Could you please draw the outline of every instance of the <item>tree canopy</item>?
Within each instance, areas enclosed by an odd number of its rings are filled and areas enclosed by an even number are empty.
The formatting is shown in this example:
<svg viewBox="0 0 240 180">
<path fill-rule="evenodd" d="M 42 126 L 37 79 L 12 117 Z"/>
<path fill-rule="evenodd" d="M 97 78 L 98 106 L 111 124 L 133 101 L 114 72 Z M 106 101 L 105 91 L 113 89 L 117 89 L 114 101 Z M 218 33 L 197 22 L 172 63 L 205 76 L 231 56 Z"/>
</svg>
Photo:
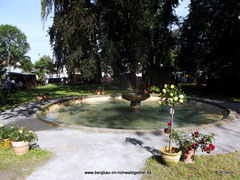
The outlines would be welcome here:
<svg viewBox="0 0 240 180">
<path fill-rule="evenodd" d="M 27 42 L 27 38 L 23 32 L 16 27 L 15 26 L 7 25 L 0 25 L 0 62 L 4 62 L 4 67 L 2 64 L 0 68 L 4 69 L 6 66 L 7 64 L 8 68 L 8 71 L 10 71 L 10 66 L 17 67 L 17 66 L 18 61 L 21 65 L 21 62 L 28 59 L 29 61 L 29 57 L 26 56 L 26 54 L 30 48 L 30 46 Z"/>
<path fill-rule="evenodd" d="M 172 24 L 177 22 L 177 18 L 173 10 L 178 4 L 178 0 L 133 1 L 117 0 L 111 1 L 100 0 L 92 1 L 86 0 L 74 1 L 42 0 L 42 17 L 44 20 L 54 7 L 54 22 L 49 31 L 51 42 L 56 58 L 56 62 L 60 67 L 65 65 L 69 73 L 80 72 L 83 76 L 101 78 L 101 72 L 104 71 L 108 72 L 111 71 L 114 77 L 118 77 L 122 73 L 130 73 L 132 81 L 136 82 L 136 73 L 145 71 L 145 74 L 153 68 L 172 67 L 170 55 L 175 43 L 171 28 Z"/>
<path fill-rule="evenodd" d="M 240 78 L 239 70 L 240 64 L 240 47 L 238 43 L 240 39 L 240 4 L 238 0 L 226 1 L 213 0 L 209 1 L 195 0 L 190 3 L 190 11 L 188 16 L 184 22 L 181 30 L 180 41 L 180 49 L 178 59 L 180 68 L 189 72 L 195 73 L 200 70 L 206 71 L 209 79 L 209 85 L 225 87 L 229 89 L 236 87 L 236 83 Z"/>
<path fill-rule="evenodd" d="M 42 6 L 42 19 L 46 19 L 50 12 L 54 9 L 54 22 L 49 31 L 51 42 L 56 58 L 56 62 L 59 67 L 66 66 L 69 74 L 78 72 L 87 77 L 94 77 L 100 79 L 102 72 L 111 72 L 113 77 L 117 77 L 121 74 L 126 73 L 130 73 L 133 84 L 136 80 L 136 73 L 143 72 L 143 77 L 148 75 L 151 80 L 151 71 L 163 69 L 169 69 L 172 71 L 186 71 L 194 77 L 201 71 L 206 72 L 209 84 L 218 84 L 222 86 L 227 83 L 230 87 L 232 83 L 229 79 L 236 80 L 240 78 L 239 70 L 240 64 L 240 46 L 238 46 L 240 35 L 240 5 L 238 0 L 226 1 L 211 0 L 207 1 L 203 0 L 191 0 L 189 7 L 189 14 L 181 24 L 174 10 L 179 4 L 179 0 L 155 0 L 151 1 L 145 0 L 96 0 L 92 1 L 88 0 L 81 0 L 77 1 L 69 0 L 65 1 L 59 0 L 41 0 Z M 178 26 L 177 30 L 172 27 Z"/>
<path fill-rule="evenodd" d="M 35 62 L 34 67 L 36 70 L 36 72 L 35 72 L 39 77 L 39 78 L 43 80 L 45 78 L 45 74 L 48 73 L 49 73 L 53 72 L 54 68 L 54 64 L 52 58 L 51 60 L 50 56 L 49 56 L 43 55 L 45 56 L 42 56 L 39 60 Z"/>
</svg>

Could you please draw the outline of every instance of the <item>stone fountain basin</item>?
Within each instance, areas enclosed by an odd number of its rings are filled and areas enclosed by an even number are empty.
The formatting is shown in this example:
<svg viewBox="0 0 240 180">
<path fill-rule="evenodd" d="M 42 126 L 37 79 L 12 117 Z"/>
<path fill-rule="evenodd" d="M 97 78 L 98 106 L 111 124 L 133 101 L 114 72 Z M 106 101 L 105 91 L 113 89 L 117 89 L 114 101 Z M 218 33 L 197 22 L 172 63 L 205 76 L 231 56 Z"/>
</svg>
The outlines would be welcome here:
<svg viewBox="0 0 240 180">
<path fill-rule="evenodd" d="M 162 133 L 162 129 L 150 129 L 146 130 L 122 129 L 103 128 L 95 127 L 89 127 L 80 125 L 76 125 L 65 123 L 59 122 L 58 120 L 49 118 L 46 116 L 49 112 L 54 111 L 59 108 L 78 103 L 87 102 L 95 102 L 99 100 L 100 101 L 105 100 L 103 101 L 119 100 L 124 101 L 121 96 L 122 95 L 102 95 L 100 96 L 96 95 L 92 95 L 94 96 L 89 96 L 71 97 L 69 98 L 59 99 L 52 103 L 46 105 L 42 107 L 42 109 L 37 112 L 37 117 L 41 120 L 52 125 L 58 126 L 66 128 L 76 129 L 84 131 L 97 132 L 106 132 L 127 133 Z M 206 124 L 198 126 L 179 128 L 175 128 L 178 130 L 183 130 L 188 132 L 192 132 L 197 130 L 204 129 L 211 127 L 220 126 L 224 124 L 233 122 L 235 118 L 237 113 L 234 111 L 230 109 L 224 107 L 211 101 L 200 99 L 195 99 L 198 101 L 212 104 L 224 111 L 222 120 L 219 121 L 214 123 Z M 151 97 L 147 100 L 145 101 L 158 101 L 159 97 L 156 95 L 151 95 Z"/>
<path fill-rule="evenodd" d="M 136 101 L 140 102 L 138 101 L 143 101 L 149 98 L 150 96 L 150 95 L 145 93 L 139 92 L 132 92 L 128 93 L 124 93 L 122 94 L 122 98 L 129 101 Z"/>
</svg>

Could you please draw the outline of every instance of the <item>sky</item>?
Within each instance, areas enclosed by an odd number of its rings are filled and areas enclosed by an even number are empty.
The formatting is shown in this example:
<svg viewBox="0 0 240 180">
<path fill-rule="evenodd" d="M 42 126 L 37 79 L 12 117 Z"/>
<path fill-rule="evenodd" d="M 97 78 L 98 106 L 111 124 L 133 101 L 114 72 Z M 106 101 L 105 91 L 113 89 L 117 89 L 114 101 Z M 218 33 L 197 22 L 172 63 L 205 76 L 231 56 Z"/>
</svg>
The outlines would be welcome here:
<svg viewBox="0 0 240 180">
<path fill-rule="evenodd" d="M 43 24 L 41 20 L 41 5 L 40 0 L 0 0 L 0 24 L 7 24 L 15 26 L 23 32 L 27 37 L 27 41 L 30 45 L 30 51 L 26 54 L 31 57 L 31 61 L 34 63 L 35 61 L 39 60 L 40 57 L 44 55 L 50 55 L 52 58 L 52 51 L 50 47 L 49 41 L 49 37 L 47 33 L 48 27 L 52 25 L 52 19 L 49 18 L 47 22 L 45 23 L 45 27 L 43 30 Z"/>
<path fill-rule="evenodd" d="M 41 57 L 44 55 L 48 55 L 52 58 L 52 52 L 49 41 L 49 37 L 47 32 L 48 28 L 52 25 L 53 18 L 51 18 L 51 14 L 49 17 L 43 28 L 43 24 L 41 20 L 41 0 L 0 0 L 0 24 L 7 24 L 15 26 L 21 30 L 27 37 L 27 40 L 30 45 L 30 51 L 26 54 L 31 57 L 31 61 L 34 63 Z M 180 0 L 180 6 L 176 10 L 177 15 L 185 17 L 188 13 L 188 5 L 190 0 Z"/>
</svg>

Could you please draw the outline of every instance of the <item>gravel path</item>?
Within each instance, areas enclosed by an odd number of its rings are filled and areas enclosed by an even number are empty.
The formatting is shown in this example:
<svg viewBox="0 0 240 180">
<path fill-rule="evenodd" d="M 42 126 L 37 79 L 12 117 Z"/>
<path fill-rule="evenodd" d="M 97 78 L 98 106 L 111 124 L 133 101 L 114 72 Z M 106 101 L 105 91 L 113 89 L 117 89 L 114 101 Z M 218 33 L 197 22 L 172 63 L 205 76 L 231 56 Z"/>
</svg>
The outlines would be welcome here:
<svg viewBox="0 0 240 180">
<path fill-rule="evenodd" d="M 127 174 L 119 174 L 124 172 L 135 173 L 139 173 L 144 166 L 146 159 L 159 152 L 158 150 L 162 147 L 168 145 L 168 137 L 164 135 L 146 134 L 142 135 L 132 134 L 96 133 L 83 132 L 76 130 L 65 129 L 51 126 L 44 123 L 38 120 L 35 115 L 36 110 L 48 102 L 42 102 L 38 103 L 33 103 L 8 110 L 0 114 L 0 124 L 7 124 L 16 122 L 21 126 L 25 126 L 37 132 L 39 139 L 38 143 L 41 148 L 52 152 L 55 154 L 51 160 L 44 165 L 33 172 L 27 179 L 32 180 L 44 180 L 48 179 L 55 180 L 59 180 L 72 179 L 70 180 L 101 179 L 108 180 L 117 179 L 122 180 L 141 179 L 141 175 Z M 199 131 L 202 133 L 215 133 L 216 142 L 214 143 L 216 148 L 211 154 L 219 154 L 233 152 L 240 150 L 240 115 L 234 122 L 223 126 Z M 220 101 L 215 101 L 215 102 L 226 106 L 235 110 L 240 114 L 240 104 L 236 103 Z M 116 174 L 94 174 L 97 173 L 109 173 L 116 170 Z M 197 155 L 203 154 L 198 150 Z M 93 174 L 86 174 L 86 172 L 93 172 Z"/>
</svg>

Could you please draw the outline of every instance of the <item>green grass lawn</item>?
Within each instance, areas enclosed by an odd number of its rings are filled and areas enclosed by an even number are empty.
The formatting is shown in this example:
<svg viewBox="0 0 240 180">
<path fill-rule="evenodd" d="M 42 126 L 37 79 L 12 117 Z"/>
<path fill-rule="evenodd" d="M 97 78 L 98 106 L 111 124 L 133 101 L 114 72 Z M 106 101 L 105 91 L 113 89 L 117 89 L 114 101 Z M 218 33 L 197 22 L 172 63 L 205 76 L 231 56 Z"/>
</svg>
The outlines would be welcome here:
<svg viewBox="0 0 240 180">
<path fill-rule="evenodd" d="M 47 151 L 45 151 L 38 149 L 34 149 L 30 150 L 27 154 L 19 156 L 16 156 L 12 148 L 7 150 L 0 148 L 0 179 L 24 179 L 26 176 L 31 174 L 34 169 L 40 166 L 44 163 L 51 157 L 51 153 Z"/>
<path fill-rule="evenodd" d="M 151 171 L 152 175 L 146 175 L 142 178 L 145 179 L 189 179 L 240 179 L 240 152 L 239 152 L 222 155 L 208 156 L 197 156 L 195 164 L 185 164 L 181 161 L 177 167 L 168 167 L 159 163 L 159 160 L 155 158 L 148 159 L 146 163 L 145 171 Z M 37 101 L 37 94 L 43 94 L 50 93 L 52 99 L 63 97 L 72 96 L 89 95 L 94 94 L 96 89 L 102 89 L 102 87 L 97 85 L 83 85 L 79 86 L 61 85 L 52 85 L 48 86 L 38 87 L 31 90 L 22 90 L 15 93 L 11 93 L 8 98 L 4 97 L 3 94 L 0 94 L 0 112 L 12 107 L 30 102 Z M 21 157 L 16 157 L 12 151 L 7 152 L 0 150 L 0 175 L 7 172 L 14 171 L 17 166 L 22 167 L 26 165 L 34 163 L 38 164 L 39 156 L 43 161 L 48 157 L 47 152 L 37 150 L 29 153 L 25 156 Z M 240 95 L 213 93 L 207 91 L 204 87 L 191 86 L 184 84 L 182 88 L 188 96 L 204 97 L 232 101 L 240 102 Z M 110 86 L 105 88 L 106 94 L 119 94 L 124 91 L 114 87 Z M 26 174 L 25 172 L 19 171 L 18 174 Z M 12 164 L 16 162 L 20 164 L 16 166 Z M 31 172 L 31 170 L 26 170 L 26 172 Z"/>
<path fill-rule="evenodd" d="M 191 164 L 187 164 L 180 161 L 177 166 L 170 167 L 163 165 L 159 157 L 152 157 L 147 160 L 145 166 L 142 170 L 147 172 L 151 172 L 151 174 L 143 176 L 143 180 L 185 180 L 189 179 L 194 180 L 202 180 L 233 179 L 240 180 L 240 152 L 234 152 L 232 153 L 224 154 L 220 155 L 202 156 L 195 156 L 195 163 Z"/>
<path fill-rule="evenodd" d="M 29 90 L 26 89 L 12 93 L 6 98 L 2 92 L 0 95 L 0 112 L 1 112 L 12 107 L 13 107 L 26 103 L 37 101 L 37 96 L 39 93 L 42 94 L 50 93 L 52 99 L 56 98 L 72 96 L 89 95 L 94 94 L 95 90 L 99 89 L 102 90 L 102 86 L 98 85 L 77 85 L 73 86 L 69 85 L 51 85 L 49 86 L 42 86 Z M 207 91 L 205 87 L 198 87 L 194 85 L 184 84 L 182 84 L 182 88 L 187 95 L 188 96 L 204 97 L 209 98 L 226 100 L 231 101 L 240 102 L 240 95 L 236 95 L 227 93 L 226 94 Z M 108 87 L 105 87 L 106 94 L 118 94 L 123 92 L 124 91 L 116 87 L 110 86 L 106 86 Z"/>
<path fill-rule="evenodd" d="M 95 93 L 95 90 L 99 89 L 102 90 L 102 86 L 94 85 L 83 85 L 79 86 L 63 85 L 52 85 L 48 86 L 42 86 L 29 90 L 25 89 L 23 90 L 17 91 L 14 93 L 10 93 L 9 97 L 5 97 L 3 93 L 0 94 L 0 112 L 1 112 L 12 107 L 13 107 L 26 103 L 37 101 L 37 95 L 39 94 L 43 94 L 50 93 L 52 99 L 63 97 L 74 96 L 86 95 L 90 95 Z M 108 86 L 110 87 L 105 87 L 105 90 L 106 94 L 116 94 L 121 93 L 124 91 L 112 86 Z"/>
</svg>

